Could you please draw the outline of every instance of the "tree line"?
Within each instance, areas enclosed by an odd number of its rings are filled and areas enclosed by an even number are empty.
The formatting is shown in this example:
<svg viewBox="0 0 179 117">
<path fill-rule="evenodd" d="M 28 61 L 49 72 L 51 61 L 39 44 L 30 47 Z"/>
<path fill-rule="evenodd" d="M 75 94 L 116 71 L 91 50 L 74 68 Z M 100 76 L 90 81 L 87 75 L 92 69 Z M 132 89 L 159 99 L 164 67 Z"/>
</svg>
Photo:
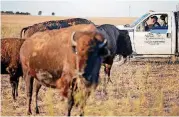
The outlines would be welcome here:
<svg viewBox="0 0 179 117">
<path fill-rule="evenodd" d="M 38 11 L 38 15 L 42 15 L 42 11 Z M 50 14 L 53 16 L 55 16 L 55 13 L 53 12 Z"/>
<path fill-rule="evenodd" d="M 2 16 L 3 14 L 14 15 L 32 15 L 28 12 L 22 12 L 16 11 L 18 12 L 8 11 L 1 11 Z"/>
<path fill-rule="evenodd" d="M 28 12 L 22 12 L 16 11 L 18 12 L 8 11 L 1 11 L 2 16 L 3 14 L 14 15 L 32 15 Z M 42 11 L 38 11 L 38 15 L 42 15 Z M 56 14 L 53 12 L 50 14 L 53 16 Z"/>
</svg>

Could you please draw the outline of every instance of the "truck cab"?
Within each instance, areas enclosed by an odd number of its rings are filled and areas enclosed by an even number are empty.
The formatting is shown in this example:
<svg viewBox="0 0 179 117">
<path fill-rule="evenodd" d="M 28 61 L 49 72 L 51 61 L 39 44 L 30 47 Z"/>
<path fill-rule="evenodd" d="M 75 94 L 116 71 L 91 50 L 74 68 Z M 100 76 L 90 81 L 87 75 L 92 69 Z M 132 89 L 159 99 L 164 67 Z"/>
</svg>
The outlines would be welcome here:
<svg viewBox="0 0 179 117">
<path fill-rule="evenodd" d="M 179 12 L 149 12 L 143 15 L 131 24 L 123 25 L 118 25 L 117 28 L 121 30 L 128 30 L 129 34 L 131 39 L 133 52 L 132 56 L 139 57 L 169 57 L 173 55 L 178 55 L 179 46 L 178 31 L 178 19 Z M 157 20 L 158 24 L 157 26 L 154 26 L 151 21 L 153 21 L 153 17 L 154 18 Z"/>
</svg>

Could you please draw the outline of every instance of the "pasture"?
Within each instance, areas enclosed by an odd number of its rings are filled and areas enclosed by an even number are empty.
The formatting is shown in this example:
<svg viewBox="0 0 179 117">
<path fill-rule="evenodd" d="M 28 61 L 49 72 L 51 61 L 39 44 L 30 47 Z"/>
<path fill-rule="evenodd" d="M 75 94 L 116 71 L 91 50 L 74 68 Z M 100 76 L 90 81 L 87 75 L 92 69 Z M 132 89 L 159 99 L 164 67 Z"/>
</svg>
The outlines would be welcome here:
<svg viewBox="0 0 179 117">
<path fill-rule="evenodd" d="M 103 67 L 101 67 L 100 78 L 100 83 L 96 91 L 92 93 L 92 94 L 88 100 L 85 109 L 85 115 L 88 116 L 132 116 L 136 115 L 141 116 L 147 116 L 151 115 L 156 116 L 179 116 L 179 64 L 168 64 L 168 59 L 163 60 L 149 60 L 137 62 L 135 61 L 130 61 L 120 67 L 116 61 L 112 68 L 111 75 L 111 79 L 113 82 L 113 84 L 110 83 L 106 85 L 104 83 L 104 74 Z M 19 84 L 19 95 L 16 102 L 13 101 L 11 94 L 11 87 L 9 81 L 8 75 L 1 75 L 1 116 L 26 116 L 26 100 L 25 81 L 21 77 Z M 1 32 L 1 37 L 19 37 L 21 28 L 36 23 L 44 21 L 66 19 L 66 17 L 55 17 L 33 16 L 24 16 L 6 15 L 2 15 L 1 24 L 2 25 Z M 38 100 L 40 112 L 40 116 L 61 116 L 65 115 L 66 109 L 66 100 L 62 100 L 59 94 L 57 89 L 52 89 L 45 87 L 41 87 L 39 94 L 39 98 Z M 103 24 L 107 23 L 112 24 L 125 24 L 130 23 L 137 18 L 87 18 L 96 24 Z M 32 109 L 34 116 L 35 114 L 35 103 L 33 98 Z M 74 115 L 77 110 L 75 108 L 72 113 Z M 106 93 L 103 91 L 106 90 Z"/>
</svg>

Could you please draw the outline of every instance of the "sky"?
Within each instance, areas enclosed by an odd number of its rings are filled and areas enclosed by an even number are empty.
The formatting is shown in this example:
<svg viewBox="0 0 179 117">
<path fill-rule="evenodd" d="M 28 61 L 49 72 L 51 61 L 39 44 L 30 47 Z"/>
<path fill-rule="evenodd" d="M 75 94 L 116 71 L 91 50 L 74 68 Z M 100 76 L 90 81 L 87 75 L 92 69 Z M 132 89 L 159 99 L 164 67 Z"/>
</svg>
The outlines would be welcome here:
<svg viewBox="0 0 179 117">
<path fill-rule="evenodd" d="M 166 1 L 158 0 L 160 1 L 155 1 L 149 0 L 151 1 L 143 0 L 138 1 L 134 0 L 84 0 L 26 0 L 20 1 L 14 0 L 8 1 L 10 0 L 2 0 L 1 3 L 1 11 L 9 11 L 18 12 L 16 11 L 24 12 L 28 12 L 32 14 L 30 15 L 37 15 L 38 11 L 42 11 L 42 15 L 46 16 L 50 16 L 52 12 L 55 12 L 56 17 L 57 16 L 65 16 L 86 17 L 127 17 L 129 16 L 134 17 L 138 17 L 142 15 L 150 10 L 159 11 L 175 11 L 176 9 L 176 5 L 178 5 L 179 7 L 179 0 L 170 0 Z"/>
</svg>

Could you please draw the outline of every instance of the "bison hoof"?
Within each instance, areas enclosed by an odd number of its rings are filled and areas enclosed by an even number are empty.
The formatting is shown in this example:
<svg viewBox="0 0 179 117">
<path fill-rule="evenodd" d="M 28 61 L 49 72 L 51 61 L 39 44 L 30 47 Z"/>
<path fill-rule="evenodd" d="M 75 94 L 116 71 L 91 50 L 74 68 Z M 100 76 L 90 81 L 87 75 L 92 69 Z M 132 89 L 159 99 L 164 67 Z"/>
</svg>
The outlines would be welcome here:
<svg viewBox="0 0 179 117">
<path fill-rule="evenodd" d="M 14 103 L 16 101 L 16 97 L 14 95 L 13 97 Z"/>
<path fill-rule="evenodd" d="M 109 77 L 107 83 L 108 85 L 109 81 L 112 85 L 114 83 L 112 81 Z"/>
<path fill-rule="evenodd" d="M 39 114 L 39 109 L 36 109 L 36 114 Z"/>
<path fill-rule="evenodd" d="M 28 115 L 32 115 L 32 112 L 28 111 L 27 114 Z"/>
<path fill-rule="evenodd" d="M 65 100 L 65 98 L 61 96 L 59 97 L 60 99 L 58 100 L 63 101 Z"/>
</svg>

